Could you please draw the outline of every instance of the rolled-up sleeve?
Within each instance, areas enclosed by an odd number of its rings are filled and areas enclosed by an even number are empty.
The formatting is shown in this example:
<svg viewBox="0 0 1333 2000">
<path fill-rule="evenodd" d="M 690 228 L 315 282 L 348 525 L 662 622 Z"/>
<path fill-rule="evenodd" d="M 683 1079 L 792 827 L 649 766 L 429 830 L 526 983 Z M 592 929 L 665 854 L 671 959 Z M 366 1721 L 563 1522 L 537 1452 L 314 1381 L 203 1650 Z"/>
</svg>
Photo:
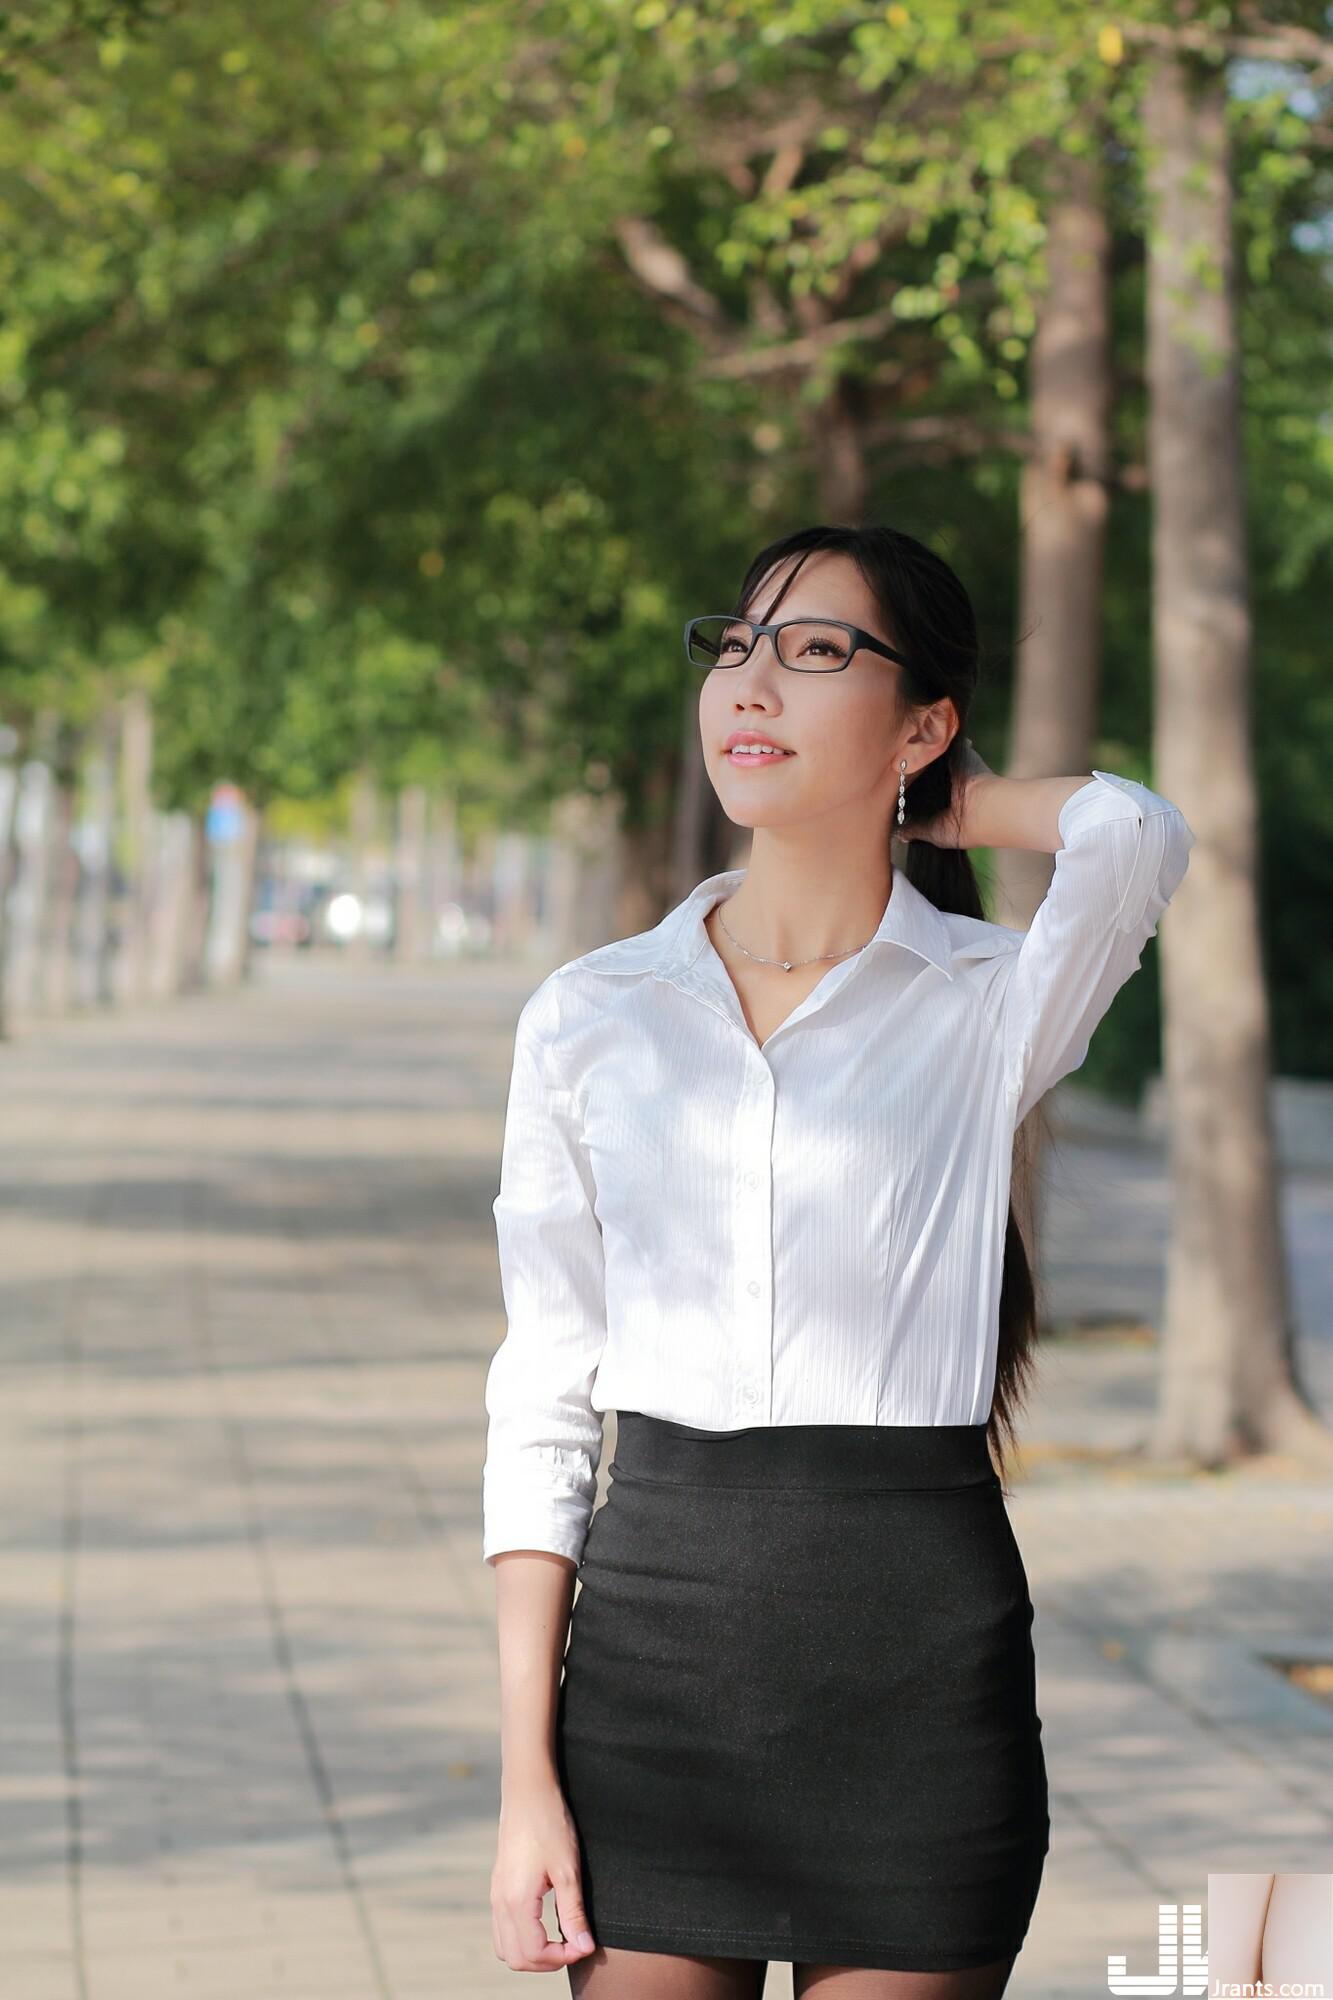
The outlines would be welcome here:
<svg viewBox="0 0 1333 2000">
<path fill-rule="evenodd" d="M 606 1334 L 604 1253 L 587 1155 L 581 1141 L 576 1097 L 554 1063 L 551 1045 L 557 1022 L 556 974 L 534 992 L 518 1018 L 503 1141 L 499 1192 L 493 1203 L 507 1331 L 489 1366 L 485 1389 L 488 1429 L 483 1481 L 483 1559 L 489 1564 L 499 1552 L 516 1549 L 548 1550 L 579 1563 L 595 1499 L 603 1419 L 589 1400 Z"/>
<path fill-rule="evenodd" d="M 1049 888 L 1012 960 L 1002 997 L 1000 1027 L 1018 1124 L 1055 1082 L 1083 1064 L 1093 1033 L 1119 990 L 1139 965 L 1146 944 L 1185 873 L 1194 836 L 1178 808 L 1142 784 L 1096 768 L 1090 780 L 1066 800 L 1057 819 L 1061 840 Z"/>
</svg>

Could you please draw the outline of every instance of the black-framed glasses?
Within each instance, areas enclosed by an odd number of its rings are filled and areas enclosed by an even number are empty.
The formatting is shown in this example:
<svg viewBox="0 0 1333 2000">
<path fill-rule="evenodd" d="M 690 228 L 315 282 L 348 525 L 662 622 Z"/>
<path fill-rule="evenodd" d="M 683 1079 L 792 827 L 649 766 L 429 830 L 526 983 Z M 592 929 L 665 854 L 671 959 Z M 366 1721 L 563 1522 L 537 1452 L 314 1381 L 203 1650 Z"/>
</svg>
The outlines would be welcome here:
<svg viewBox="0 0 1333 2000">
<path fill-rule="evenodd" d="M 761 635 L 770 637 L 781 665 L 797 672 L 835 672 L 844 670 L 862 647 L 909 667 L 911 663 L 903 655 L 863 629 L 841 620 L 802 618 L 765 623 L 724 615 L 708 615 L 691 619 L 684 628 L 685 651 L 690 663 L 704 670 L 744 665 Z"/>
</svg>

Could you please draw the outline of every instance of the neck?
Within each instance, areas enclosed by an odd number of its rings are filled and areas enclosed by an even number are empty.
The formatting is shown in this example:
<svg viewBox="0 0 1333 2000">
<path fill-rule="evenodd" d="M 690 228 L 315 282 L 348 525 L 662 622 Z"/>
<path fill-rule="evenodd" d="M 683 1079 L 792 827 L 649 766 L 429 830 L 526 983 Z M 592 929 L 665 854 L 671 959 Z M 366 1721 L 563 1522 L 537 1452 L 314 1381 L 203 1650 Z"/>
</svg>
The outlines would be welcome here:
<svg viewBox="0 0 1333 2000">
<path fill-rule="evenodd" d="M 891 895 L 894 871 L 886 838 L 882 847 L 837 855 L 836 872 L 830 873 L 830 853 L 814 851 L 810 844 L 789 842 L 768 828 L 755 832 L 749 863 L 739 888 L 725 902 L 726 927 L 749 951 L 771 959 L 798 961 L 854 951 L 864 945 L 876 932 Z"/>
</svg>

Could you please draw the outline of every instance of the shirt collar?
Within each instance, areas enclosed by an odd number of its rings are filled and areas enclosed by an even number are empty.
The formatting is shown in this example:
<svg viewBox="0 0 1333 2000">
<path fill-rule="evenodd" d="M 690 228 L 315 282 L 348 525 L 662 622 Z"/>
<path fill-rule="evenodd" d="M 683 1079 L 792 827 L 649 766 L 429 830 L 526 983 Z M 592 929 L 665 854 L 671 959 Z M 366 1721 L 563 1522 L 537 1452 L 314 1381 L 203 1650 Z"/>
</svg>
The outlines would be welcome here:
<svg viewBox="0 0 1333 2000">
<path fill-rule="evenodd" d="M 646 971 L 668 977 L 691 967 L 708 941 L 703 919 L 713 904 L 733 893 L 745 877 L 746 869 L 732 869 L 706 877 L 652 928 L 593 950 L 581 962 L 588 970 L 611 973 Z M 878 927 L 867 945 L 897 944 L 936 966 L 949 980 L 953 978 L 951 942 L 944 915 L 908 878 L 902 867 L 894 867 L 891 893 Z"/>
</svg>

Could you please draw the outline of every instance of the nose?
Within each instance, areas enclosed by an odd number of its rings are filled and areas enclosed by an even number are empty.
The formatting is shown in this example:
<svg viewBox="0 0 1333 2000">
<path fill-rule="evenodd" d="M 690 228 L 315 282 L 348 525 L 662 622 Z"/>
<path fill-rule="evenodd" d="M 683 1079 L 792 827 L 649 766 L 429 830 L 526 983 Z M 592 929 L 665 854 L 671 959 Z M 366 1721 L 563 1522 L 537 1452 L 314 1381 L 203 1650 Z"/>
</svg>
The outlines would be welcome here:
<svg viewBox="0 0 1333 2000">
<path fill-rule="evenodd" d="M 775 675 L 783 671 L 772 635 L 764 634 L 758 636 L 748 657 L 736 671 L 737 675 L 750 675 L 757 663 L 762 664 L 767 674 Z"/>
</svg>

